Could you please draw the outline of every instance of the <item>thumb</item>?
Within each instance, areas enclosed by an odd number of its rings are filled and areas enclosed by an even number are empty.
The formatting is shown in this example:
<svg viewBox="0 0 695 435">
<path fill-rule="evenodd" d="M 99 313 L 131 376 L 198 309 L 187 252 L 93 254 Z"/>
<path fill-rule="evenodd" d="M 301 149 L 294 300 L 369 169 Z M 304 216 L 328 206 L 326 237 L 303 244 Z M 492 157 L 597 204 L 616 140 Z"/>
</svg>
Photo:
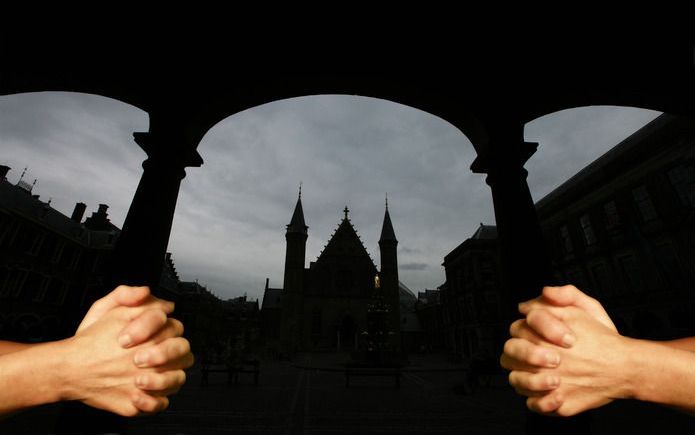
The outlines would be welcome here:
<svg viewBox="0 0 695 435">
<path fill-rule="evenodd" d="M 105 314 L 112 309 L 119 306 L 137 306 L 143 303 L 149 297 L 150 293 L 149 287 L 133 287 L 121 285 L 108 294 L 98 300 L 92 305 L 87 313 L 78 327 L 77 333 L 89 327 Z"/>
<path fill-rule="evenodd" d="M 613 330 L 617 329 L 603 307 L 600 302 L 584 293 L 572 285 L 558 287 L 544 287 L 542 293 L 542 298 L 549 304 L 560 307 L 573 306 L 582 310 L 589 314 L 597 320 Z"/>
<path fill-rule="evenodd" d="M 542 291 L 543 299 L 547 302 L 552 305 L 564 307 L 565 306 L 574 306 L 578 308 L 590 311 L 595 309 L 595 300 L 589 296 L 585 294 L 575 287 L 571 285 L 565 285 L 567 286 L 553 287 L 544 287 Z"/>
<path fill-rule="evenodd" d="M 137 287 L 119 286 L 113 292 L 105 297 L 111 297 L 113 303 L 110 308 L 113 308 L 117 306 L 130 306 L 128 307 L 138 306 L 145 302 L 150 295 L 150 289 L 146 286 Z"/>
</svg>

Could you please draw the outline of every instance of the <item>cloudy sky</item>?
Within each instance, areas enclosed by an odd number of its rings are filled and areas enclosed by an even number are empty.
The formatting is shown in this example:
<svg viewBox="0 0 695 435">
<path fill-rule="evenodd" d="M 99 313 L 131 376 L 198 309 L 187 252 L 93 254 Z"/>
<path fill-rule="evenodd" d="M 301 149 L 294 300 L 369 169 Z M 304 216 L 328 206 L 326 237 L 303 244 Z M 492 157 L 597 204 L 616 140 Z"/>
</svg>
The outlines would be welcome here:
<svg viewBox="0 0 695 435">
<path fill-rule="evenodd" d="M 201 168 L 189 168 L 182 184 L 168 250 L 172 252 L 181 279 L 198 280 L 223 299 L 245 294 L 260 300 L 266 276 L 273 286 L 281 287 L 284 258 L 284 231 L 295 205 L 299 183 L 303 182 L 303 205 L 309 232 L 306 262 L 314 261 L 341 219 L 347 204 L 352 221 L 378 267 L 378 241 L 384 210 L 384 195 L 388 191 L 390 211 L 399 246 L 400 279 L 414 291 L 435 287 L 444 282 L 443 257 L 474 232 L 480 223 L 495 224 L 490 193 L 483 176 L 469 172 L 475 153 L 468 139 L 450 124 L 428 113 L 383 100 L 349 96 L 317 96 L 278 101 L 228 117 L 208 132 L 198 149 L 205 162 Z M 111 220 L 120 227 L 142 172 L 141 163 L 146 156 L 132 140 L 132 132 L 148 130 L 148 114 L 124 103 L 98 96 L 55 92 L 0 96 L 0 163 L 12 167 L 7 179 L 15 183 L 27 166 L 27 181 L 38 180 L 33 192 L 69 217 L 76 202 L 86 202 L 89 215 L 101 203 L 108 204 Z M 587 107 L 554 113 L 526 124 L 526 140 L 540 142 L 539 152 L 528 162 L 529 184 L 535 201 L 541 198 L 572 175 L 660 113 L 633 108 Z"/>
</svg>

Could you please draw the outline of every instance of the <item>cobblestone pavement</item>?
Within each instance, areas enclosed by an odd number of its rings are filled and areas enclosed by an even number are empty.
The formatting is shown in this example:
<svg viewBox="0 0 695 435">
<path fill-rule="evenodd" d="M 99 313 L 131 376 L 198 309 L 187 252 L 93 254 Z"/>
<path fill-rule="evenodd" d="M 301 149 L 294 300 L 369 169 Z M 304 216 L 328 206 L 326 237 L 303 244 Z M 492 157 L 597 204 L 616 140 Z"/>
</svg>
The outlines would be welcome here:
<svg viewBox="0 0 695 435">
<path fill-rule="evenodd" d="M 156 416 L 129 420 L 127 433 L 134 434 L 381 434 L 519 434 L 524 432 L 525 414 L 522 400 L 508 387 L 504 375 L 493 379 L 490 386 L 481 386 L 472 394 L 456 387 L 462 385 L 464 373 L 440 370 L 457 368 L 438 356 L 414 356 L 398 390 L 392 377 L 359 377 L 352 380 L 346 389 L 344 373 L 334 371 L 344 360 L 344 356 L 332 354 L 302 355 L 293 362 L 262 362 L 259 385 L 254 387 L 252 375 L 241 374 L 237 385 L 227 385 L 226 374 L 210 374 L 209 385 L 202 386 L 199 372 L 195 367 L 190 371 L 187 383 L 172 401 L 169 409 Z M 695 419 L 663 408 L 627 402 L 609 406 L 593 416 L 592 433 L 603 434 L 622 432 L 627 428 L 632 433 L 695 433 Z M 23 413 L 0 422 L 0 434 L 37 434 L 50 433 L 57 414 L 56 407 L 49 406 Z M 672 427 L 679 429 L 673 432 L 663 429 Z"/>
</svg>

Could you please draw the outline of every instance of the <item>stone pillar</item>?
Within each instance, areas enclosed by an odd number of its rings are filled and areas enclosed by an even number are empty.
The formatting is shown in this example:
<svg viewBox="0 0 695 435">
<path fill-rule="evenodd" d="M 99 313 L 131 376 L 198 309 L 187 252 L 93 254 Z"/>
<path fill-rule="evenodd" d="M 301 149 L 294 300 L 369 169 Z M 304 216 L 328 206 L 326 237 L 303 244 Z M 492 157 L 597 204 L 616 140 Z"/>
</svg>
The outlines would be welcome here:
<svg viewBox="0 0 695 435">
<path fill-rule="evenodd" d="M 521 316 L 517 310 L 517 303 L 539 296 L 543 286 L 555 284 L 550 260 L 542 234 L 535 207 L 527 182 L 527 172 L 523 167 L 526 162 L 536 151 L 538 144 L 524 141 L 523 132 L 524 125 L 512 123 L 511 125 L 496 125 L 491 134 L 491 140 L 484 152 L 479 154 L 471 167 L 472 172 L 488 174 L 486 182 L 491 188 L 501 254 L 503 296 L 501 302 L 505 305 L 507 325 Z M 539 435 L 574 434 L 589 434 L 590 418 L 588 412 L 574 418 L 562 419 L 542 416 L 528 411 L 527 416 L 527 434 Z M 520 406 L 525 403 L 520 397 Z"/>
<path fill-rule="evenodd" d="M 155 286 L 159 281 L 168 243 L 181 180 L 185 177 L 185 167 L 192 166 L 197 167 L 202 165 L 202 159 L 195 149 L 184 149 L 174 146 L 168 141 L 176 138 L 162 137 L 154 133 L 134 133 L 135 140 L 149 156 L 143 163 L 143 174 L 132 201 L 112 258 L 109 281 L 110 289 L 119 284 Z"/>
<path fill-rule="evenodd" d="M 181 180 L 185 177 L 185 166 L 202 166 L 202 159 L 195 149 L 196 143 L 187 148 L 181 144 L 187 144 L 183 137 L 172 135 L 159 136 L 155 133 L 134 133 L 135 142 L 149 155 L 143 164 L 144 170 L 110 261 L 104 294 L 121 284 L 156 286 L 159 282 L 168 243 Z M 126 420 L 114 414 L 88 407 L 78 402 L 67 402 L 62 405 L 62 411 L 55 428 L 58 434 L 73 434 L 122 433 L 126 425 Z M 103 295 L 88 295 L 92 301 Z M 87 302 L 83 308 L 87 309 L 92 302 Z"/>
</svg>

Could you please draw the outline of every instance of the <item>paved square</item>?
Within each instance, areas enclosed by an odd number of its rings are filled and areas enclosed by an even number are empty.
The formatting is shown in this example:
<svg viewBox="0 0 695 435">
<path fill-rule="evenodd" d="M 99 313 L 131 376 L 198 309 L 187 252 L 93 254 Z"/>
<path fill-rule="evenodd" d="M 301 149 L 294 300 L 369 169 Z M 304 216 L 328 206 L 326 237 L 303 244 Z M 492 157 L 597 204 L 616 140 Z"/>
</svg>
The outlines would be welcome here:
<svg viewBox="0 0 695 435">
<path fill-rule="evenodd" d="M 463 372 L 441 371 L 460 367 L 449 363 L 441 356 L 412 356 L 410 365 L 401 380 L 401 388 L 397 389 L 392 377 L 359 377 L 351 379 L 350 387 L 346 388 L 344 373 L 328 370 L 338 368 L 345 356 L 332 354 L 301 355 L 292 362 L 262 361 L 259 385 L 254 387 L 252 374 L 240 375 L 238 384 L 227 385 L 226 374 L 211 373 L 208 386 L 202 386 L 200 373 L 196 366 L 191 370 L 186 385 L 172 401 L 169 409 L 156 416 L 129 420 L 128 434 L 368 434 L 524 434 L 525 413 L 522 400 L 508 387 L 504 376 L 493 379 L 490 386 L 481 386 L 471 395 L 455 387 L 463 382 Z M 594 413 L 591 433 L 601 434 L 626 433 L 695 433 L 695 418 L 665 408 L 626 401 L 609 406 Z M 0 434 L 50 434 L 57 414 L 55 405 L 23 412 L 0 423 Z"/>
</svg>

